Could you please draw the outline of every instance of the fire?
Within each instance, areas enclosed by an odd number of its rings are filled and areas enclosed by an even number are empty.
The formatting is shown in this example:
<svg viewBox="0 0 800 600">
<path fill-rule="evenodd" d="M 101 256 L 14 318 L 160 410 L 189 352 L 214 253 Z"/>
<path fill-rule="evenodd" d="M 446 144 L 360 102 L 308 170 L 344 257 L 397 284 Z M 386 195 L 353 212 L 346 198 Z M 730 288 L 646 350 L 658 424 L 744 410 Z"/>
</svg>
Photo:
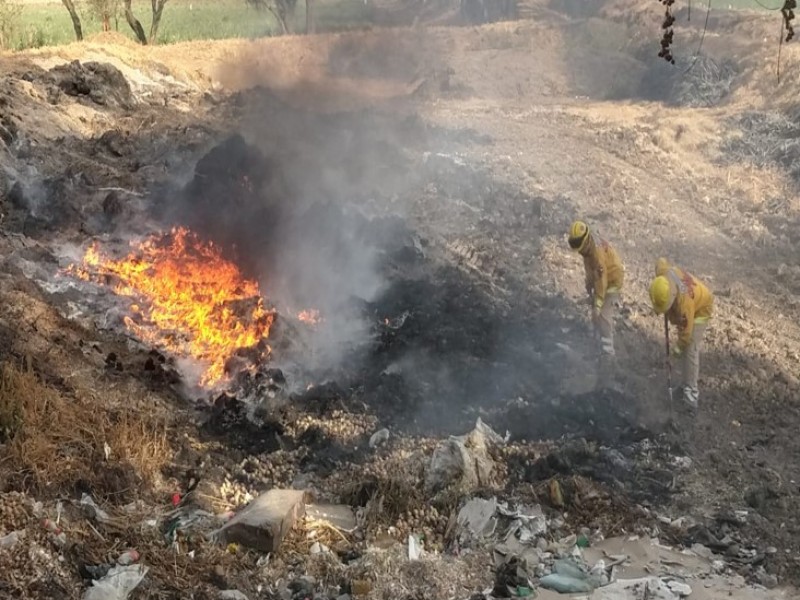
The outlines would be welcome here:
<svg viewBox="0 0 800 600">
<path fill-rule="evenodd" d="M 321 320 L 320 313 L 317 309 L 307 309 L 299 312 L 297 316 L 298 320 L 307 324 L 312 325 L 318 324 Z"/>
<path fill-rule="evenodd" d="M 200 240 L 195 234 L 184 228 L 174 228 L 170 233 L 153 235 L 120 260 L 103 257 L 96 244 L 87 249 L 81 267 L 67 269 L 71 274 L 82 279 L 114 284 L 115 294 L 132 298 L 131 311 L 135 317 L 125 317 L 126 326 L 141 340 L 180 355 L 188 355 L 207 365 L 199 383 L 210 387 L 224 380 L 226 362 L 238 350 L 256 347 L 268 335 L 276 314 L 266 308 L 257 283 L 243 277 L 236 265 L 224 258 L 217 246 Z"/>
</svg>

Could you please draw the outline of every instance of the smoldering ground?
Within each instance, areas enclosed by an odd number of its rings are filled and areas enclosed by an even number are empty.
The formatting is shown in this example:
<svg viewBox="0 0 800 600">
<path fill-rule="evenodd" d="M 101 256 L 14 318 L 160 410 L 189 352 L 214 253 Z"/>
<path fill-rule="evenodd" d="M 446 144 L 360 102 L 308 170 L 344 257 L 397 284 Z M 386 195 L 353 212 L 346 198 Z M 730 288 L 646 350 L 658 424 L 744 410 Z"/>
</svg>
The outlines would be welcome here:
<svg viewBox="0 0 800 600">
<path fill-rule="evenodd" d="M 352 196 L 344 199 L 334 186 L 328 200 L 298 192 L 305 187 L 292 181 L 292 168 L 281 169 L 283 156 L 269 157 L 234 134 L 198 161 L 195 178 L 186 188 L 170 217 L 221 243 L 247 273 L 260 278 L 264 295 L 284 307 L 320 309 L 324 321 L 312 328 L 292 328 L 290 345 L 276 341 L 273 363 L 289 373 L 289 389 L 300 393 L 298 400 L 313 402 L 319 388 L 304 393 L 305 381 L 334 380 L 341 405 L 360 411 L 367 405 L 385 424 L 414 431 L 462 432 L 483 411 L 497 411 L 498 421 L 518 435 L 553 435 L 555 423 L 535 428 L 534 413 L 560 399 L 563 374 L 571 367 L 565 364 L 556 344 L 567 326 L 561 310 L 565 299 L 517 296 L 499 299 L 489 285 L 459 269 L 428 258 L 428 243 L 409 227 L 409 221 L 397 216 L 364 216 Z M 413 160 L 396 166 L 405 173 L 404 188 L 393 193 L 416 195 L 426 186 L 460 189 L 451 178 L 464 178 L 462 170 L 418 169 L 411 178 Z M 513 192 L 483 179 L 490 175 L 476 170 L 477 190 L 493 189 L 498 194 Z M 581 419 L 565 420 L 557 433 L 580 431 Z M 609 409 L 608 420 L 624 427 L 624 418 Z M 508 410 L 520 402 L 529 406 L 524 412 Z M 362 192 L 362 198 L 381 199 L 372 192 Z"/>
<path fill-rule="evenodd" d="M 569 326 L 559 309 L 565 300 L 532 295 L 522 290 L 500 299 L 488 284 L 433 257 L 428 241 L 415 230 L 408 209 L 431 190 L 440 190 L 437 202 L 455 200 L 480 206 L 511 201 L 519 195 L 479 169 L 452 158 L 463 143 L 475 144 L 468 132 L 429 128 L 409 103 L 377 98 L 370 105 L 341 110 L 342 87 L 326 84 L 326 77 L 370 78 L 376 69 L 404 80 L 420 73 L 433 41 L 409 46 L 408 39 L 365 34 L 362 45 L 350 39 L 304 77 L 295 73 L 295 89 L 282 80 L 280 90 L 261 87 L 238 92 L 231 117 L 233 133 L 217 141 L 197 163 L 191 180 L 179 193 L 158 197 L 154 211 L 165 226 L 180 223 L 219 243 L 248 276 L 260 280 L 262 294 L 277 307 L 284 320 L 293 320 L 301 310 L 318 309 L 322 320 L 312 327 L 274 328 L 272 364 L 286 371 L 290 391 L 302 394 L 308 382 L 336 381 L 346 405 L 367 405 L 388 425 L 416 430 L 462 432 L 481 411 L 500 410 L 502 423 L 521 435 L 531 428 L 532 414 L 561 397 L 563 375 L 568 368 L 555 343 Z M 528 403 L 531 419 L 506 419 L 509 404 Z M 548 234 L 548 224 L 539 223 L 531 236 Z M 376 42 L 386 51 L 371 60 Z M 288 344 L 279 339 L 282 333 L 292 338 Z M 513 288 L 519 284 L 509 279 L 503 283 Z M 479 140 L 490 150 L 491 140 Z"/>
<path fill-rule="evenodd" d="M 247 275 L 257 279 L 265 296 L 288 318 L 308 309 L 318 311 L 321 319 L 311 330 L 294 333 L 307 335 L 304 367 L 318 375 L 340 366 L 344 353 L 371 340 L 371 322 L 355 307 L 374 300 L 387 289 L 387 251 L 412 244 L 410 233 L 374 221 L 375 216 L 397 211 L 397 206 L 389 207 L 392 198 L 408 193 L 420 183 L 412 165 L 419 159 L 405 149 L 412 144 L 419 153 L 434 140 L 410 111 L 398 118 L 395 104 L 389 114 L 376 107 L 331 112 L 343 96 L 342 87 L 329 83 L 316 67 L 306 65 L 307 72 L 297 73 L 289 85 L 285 77 L 273 88 L 262 87 L 240 92 L 233 134 L 221 140 L 197 162 L 192 179 L 176 197 L 170 192 L 157 200 L 155 213 L 167 225 L 181 223 L 220 243 Z M 341 78 L 343 73 L 370 73 L 378 68 L 406 80 L 426 61 L 409 39 L 388 33 L 386 37 L 364 36 L 362 45 L 349 40 L 332 52 L 324 69 Z M 256 60 L 249 64 L 241 58 L 230 68 L 245 80 L 258 81 L 268 67 Z M 386 51 L 373 60 L 376 43 Z M 411 118 L 417 127 L 408 128 L 404 118 Z"/>
</svg>

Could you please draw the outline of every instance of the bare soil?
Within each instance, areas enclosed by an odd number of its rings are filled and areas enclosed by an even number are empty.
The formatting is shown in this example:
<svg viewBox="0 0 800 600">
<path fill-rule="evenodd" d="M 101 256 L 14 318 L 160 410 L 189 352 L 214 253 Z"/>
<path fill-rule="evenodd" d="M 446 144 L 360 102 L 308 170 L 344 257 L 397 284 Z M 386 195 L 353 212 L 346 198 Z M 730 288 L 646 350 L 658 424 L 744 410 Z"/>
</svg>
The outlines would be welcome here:
<svg viewBox="0 0 800 600">
<path fill-rule="evenodd" d="M 792 131 L 767 132 L 754 157 L 731 150 L 731 142 L 748 135 L 735 125 L 744 113 L 778 114 L 795 123 L 798 74 L 789 68 L 800 56 L 796 43 L 784 44 L 781 82 L 774 75 L 775 16 L 716 10 L 703 44 L 703 61 L 681 76 L 657 57 L 661 11 L 652 1 L 613 0 L 586 11 L 573 2 L 529 2 L 531 19 L 472 28 L 424 27 L 253 41 L 225 41 L 142 48 L 114 37 L 0 58 L 0 163 L 5 170 L 0 316 L 4 356 L 13 362 L 31 361 L 41 380 L 61 391 L 119 404 L 126 395 L 143 410 L 172 415 L 175 439 L 171 464 L 149 483 L 151 502 L 178 486 L 179 472 L 205 452 L 222 468 L 278 448 L 224 442 L 237 428 L 198 432 L 194 410 L 172 391 L 170 373 L 145 374 L 146 352 L 131 350 L 122 336 L 96 331 L 88 320 L 63 318 L 67 300 L 51 298 L 30 282 L 32 265 L 46 265 L 69 244 L 80 245 L 91 237 L 141 227 L 140 214 L 163 220 L 206 150 L 235 132 L 260 150 L 279 175 L 269 190 L 291 190 L 294 197 L 354 204 L 370 216 L 402 218 L 401 239 L 383 265 L 396 292 L 367 307 L 383 320 L 410 308 L 416 319 L 379 349 L 382 370 L 413 349 L 417 387 L 352 371 L 338 379 L 345 388 L 320 416 L 335 421 L 341 408 L 367 437 L 373 427 L 386 426 L 425 440 L 463 431 L 478 413 L 522 442 L 540 443 L 567 435 L 638 452 L 642 437 L 657 439 L 665 455 L 687 454 L 693 461 L 667 484 L 667 457 L 644 478 L 626 481 L 610 512 L 642 503 L 674 516 L 711 517 L 721 511 L 746 509 L 750 516 L 738 533 L 745 544 L 776 548 L 766 567 L 787 583 L 800 583 L 800 492 L 795 474 L 799 465 L 800 305 L 797 300 L 799 191 L 785 152 Z M 700 409 L 693 417 L 668 404 L 662 322 L 649 311 L 647 287 L 657 257 L 664 255 L 710 284 L 717 303 L 702 359 Z M 627 270 L 619 327 L 615 393 L 597 395 L 580 262 L 565 246 L 565 228 L 580 216 L 618 247 Z M 293 467 L 327 477 L 340 462 L 363 467 L 369 458 L 313 432 L 296 438 L 319 455 Z M 536 469 L 526 453 L 509 462 L 508 494 L 521 494 L 560 471 Z M 675 50 L 687 68 L 698 45 L 703 19 L 680 21 Z M 560 470 L 602 481 L 591 451 Z M 6 462 L 6 488 L 34 491 Z M 413 236 L 424 241 L 423 258 L 402 259 Z M 272 437 L 298 416 L 291 412 L 264 426 Z M 113 350 L 126 366 L 122 373 L 110 373 L 104 359 Z M 98 483 L 94 494 L 111 501 L 116 485 Z M 679 415 L 677 432 L 665 428 L 672 409 Z M 389 243 L 393 236 L 367 228 L 365 234 Z"/>
</svg>

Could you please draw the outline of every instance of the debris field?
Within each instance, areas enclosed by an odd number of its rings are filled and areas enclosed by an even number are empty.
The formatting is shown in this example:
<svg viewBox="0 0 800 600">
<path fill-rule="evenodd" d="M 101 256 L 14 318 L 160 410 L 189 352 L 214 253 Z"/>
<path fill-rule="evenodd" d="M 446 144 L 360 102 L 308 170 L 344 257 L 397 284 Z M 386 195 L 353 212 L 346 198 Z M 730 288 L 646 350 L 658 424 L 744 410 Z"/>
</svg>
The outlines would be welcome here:
<svg viewBox="0 0 800 600">
<path fill-rule="evenodd" d="M 701 58 L 680 78 L 703 27 L 693 21 L 675 32 L 674 66 L 658 57 L 659 12 L 642 0 L 606 0 L 593 7 L 529 0 L 521 19 L 471 27 L 422 26 L 248 41 L 235 40 L 140 48 L 110 34 L 82 43 L 0 57 L 0 257 L 0 598 L 107 599 L 464 599 L 579 597 L 604 600 L 800 598 L 798 446 L 798 215 L 793 74 L 775 84 L 760 39 L 773 23 L 761 13 L 721 10 L 710 24 Z M 668 402 L 660 323 L 650 310 L 646 284 L 662 254 L 710 282 L 719 303 L 702 361 L 700 409 L 695 417 Z M 578 260 L 565 243 L 573 219 L 585 218 L 618 246 L 627 270 L 617 328 L 619 350 L 611 380 L 602 386 Z M 800 55 L 787 43 L 784 61 Z"/>
</svg>

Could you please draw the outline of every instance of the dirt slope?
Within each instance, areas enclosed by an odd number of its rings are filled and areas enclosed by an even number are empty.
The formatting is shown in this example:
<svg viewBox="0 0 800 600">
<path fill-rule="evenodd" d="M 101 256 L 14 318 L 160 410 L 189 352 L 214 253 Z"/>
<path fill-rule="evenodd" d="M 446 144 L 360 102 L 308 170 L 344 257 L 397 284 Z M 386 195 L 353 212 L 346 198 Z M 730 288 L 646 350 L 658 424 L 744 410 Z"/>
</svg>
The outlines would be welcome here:
<svg viewBox="0 0 800 600">
<path fill-rule="evenodd" d="M 627 282 L 619 334 L 618 379 L 648 427 L 660 428 L 668 414 L 661 322 L 649 314 L 647 288 L 656 257 L 664 255 L 708 281 L 717 296 L 717 307 L 701 369 L 701 406 L 696 418 L 681 415 L 675 441 L 694 459 L 689 473 L 680 475 L 672 516 L 713 514 L 719 508 L 751 511 L 745 534 L 779 550 L 771 569 L 794 582 L 800 572 L 800 494 L 795 479 L 800 460 L 799 425 L 800 304 L 797 300 L 800 203 L 784 149 L 793 132 L 798 76 L 790 67 L 800 56 L 796 43 L 783 46 L 785 72 L 778 84 L 774 71 L 774 15 L 715 12 L 703 45 L 703 62 L 681 75 L 657 58 L 659 9 L 654 2 L 617 0 L 587 11 L 574 2 L 531 3 L 535 20 L 468 28 L 408 29 L 281 39 L 184 44 L 144 49 L 110 38 L 2 58 L 3 93 L 10 106 L 2 123 L 16 138 L 4 148 L 2 165 L 18 174 L 33 166 L 47 178 L 70 169 L 81 187 L 82 209 L 66 219 L 65 235 L 79 240 L 111 186 L 138 193 L 181 177 L 203 149 L 225 132 L 238 131 L 265 149 L 277 144 L 271 136 L 297 134 L 270 101 L 246 91 L 257 86 L 269 88 L 280 100 L 320 113 L 346 114 L 359 123 L 348 131 L 375 128 L 381 142 L 401 148 L 412 176 L 433 153 L 484 175 L 447 190 L 427 188 L 383 202 L 406 183 L 390 161 L 380 175 L 352 176 L 340 188 L 348 191 L 374 188 L 376 201 L 358 199 L 367 211 L 400 213 L 431 241 L 431 252 L 485 282 L 506 302 L 522 306 L 532 298 L 551 298 L 564 318 L 563 343 L 583 352 L 589 331 L 582 302 L 581 266 L 563 243 L 567 225 L 576 217 L 585 218 L 619 247 L 626 265 Z M 117 109 L 79 99 L 53 104 L 30 80 L 40 81 L 56 65 L 71 60 L 108 62 L 120 69 L 138 100 L 135 106 Z M 769 129 L 752 153 L 761 162 L 746 162 L 729 142 L 744 134 L 736 124 L 745 113 L 780 115 L 788 129 Z M 687 68 L 698 43 L 702 19 L 680 24 L 676 48 Z M 321 172 L 327 161 L 342 160 L 340 138 L 315 142 Z M 576 390 L 592 384 L 591 368 L 576 365 L 563 387 Z M 37 227 L 18 223 L 12 209 L 8 228 L 35 236 Z M 353 172 L 375 169 L 375 158 L 354 157 Z M 423 122 L 424 137 L 408 125 Z M 368 107 L 380 115 L 360 118 Z"/>
</svg>

